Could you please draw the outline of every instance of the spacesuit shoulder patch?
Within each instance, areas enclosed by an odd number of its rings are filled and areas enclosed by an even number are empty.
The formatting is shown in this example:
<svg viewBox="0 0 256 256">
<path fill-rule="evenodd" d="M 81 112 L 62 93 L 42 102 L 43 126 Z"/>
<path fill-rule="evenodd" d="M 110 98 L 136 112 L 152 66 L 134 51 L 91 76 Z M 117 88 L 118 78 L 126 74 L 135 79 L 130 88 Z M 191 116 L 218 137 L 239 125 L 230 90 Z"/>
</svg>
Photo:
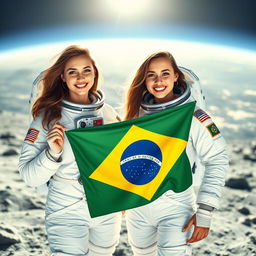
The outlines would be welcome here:
<svg viewBox="0 0 256 256">
<path fill-rule="evenodd" d="M 36 140 L 39 134 L 39 130 L 38 130 L 34 128 L 30 128 L 28 131 L 26 136 L 24 140 L 25 141 L 32 143 L 34 143 Z"/>
<path fill-rule="evenodd" d="M 220 135 L 220 132 L 216 125 L 213 123 L 210 124 L 206 126 L 206 127 L 210 133 L 212 137 L 214 137 L 218 135 L 219 133 Z"/>
<path fill-rule="evenodd" d="M 205 112 L 201 109 L 199 109 L 194 112 L 194 116 L 202 123 L 211 117 Z"/>
</svg>

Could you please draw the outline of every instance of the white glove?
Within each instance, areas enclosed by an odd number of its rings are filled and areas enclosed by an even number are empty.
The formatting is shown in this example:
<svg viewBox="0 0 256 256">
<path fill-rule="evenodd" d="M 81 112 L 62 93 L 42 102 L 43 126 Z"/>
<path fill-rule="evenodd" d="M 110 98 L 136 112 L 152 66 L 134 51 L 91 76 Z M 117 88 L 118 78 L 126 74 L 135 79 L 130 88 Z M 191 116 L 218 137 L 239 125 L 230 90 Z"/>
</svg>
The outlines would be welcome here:
<svg viewBox="0 0 256 256">
<path fill-rule="evenodd" d="M 198 208 L 197 212 L 196 213 L 196 226 L 201 227 L 203 227 L 210 228 L 212 215 L 212 212 L 210 211 Z"/>
</svg>

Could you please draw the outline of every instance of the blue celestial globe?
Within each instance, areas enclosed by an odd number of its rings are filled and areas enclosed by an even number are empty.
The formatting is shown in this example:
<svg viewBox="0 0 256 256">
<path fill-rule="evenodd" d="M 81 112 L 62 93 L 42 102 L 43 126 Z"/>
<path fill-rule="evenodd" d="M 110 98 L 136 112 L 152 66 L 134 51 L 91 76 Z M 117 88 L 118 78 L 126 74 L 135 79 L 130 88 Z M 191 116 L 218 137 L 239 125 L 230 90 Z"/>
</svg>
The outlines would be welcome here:
<svg viewBox="0 0 256 256">
<path fill-rule="evenodd" d="M 131 144 L 126 148 L 121 157 L 120 167 L 123 175 L 126 180 L 133 184 L 138 185 L 143 185 L 148 183 L 154 179 L 158 173 L 161 167 L 162 161 L 162 154 L 159 146 L 155 143 L 149 140 L 140 140 Z"/>
</svg>

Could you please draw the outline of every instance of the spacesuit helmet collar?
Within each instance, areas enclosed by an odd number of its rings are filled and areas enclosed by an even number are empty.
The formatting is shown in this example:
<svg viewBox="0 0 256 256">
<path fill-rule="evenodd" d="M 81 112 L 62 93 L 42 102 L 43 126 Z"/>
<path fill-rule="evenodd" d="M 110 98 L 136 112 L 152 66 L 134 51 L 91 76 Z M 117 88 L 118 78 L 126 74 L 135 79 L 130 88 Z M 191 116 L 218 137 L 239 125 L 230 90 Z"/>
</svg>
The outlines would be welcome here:
<svg viewBox="0 0 256 256">
<path fill-rule="evenodd" d="M 176 92 L 174 90 L 174 93 L 176 97 L 175 99 L 164 103 L 159 104 L 155 104 L 154 100 L 154 96 L 147 91 L 148 90 L 144 91 L 142 98 L 141 107 L 144 110 L 150 112 L 155 112 L 177 106 L 185 102 L 190 98 L 191 94 L 191 91 L 190 86 L 187 81 L 186 84 L 185 83 L 184 88 L 182 88 Z"/>
<path fill-rule="evenodd" d="M 93 112 L 98 110 L 102 108 L 104 104 L 104 99 L 105 101 L 104 93 L 100 90 L 95 91 L 97 92 L 93 92 L 89 94 L 89 98 L 90 98 L 92 103 L 90 104 L 78 104 L 70 102 L 66 100 L 63 100 L 62 103 L 63 108 L 74 112 Z"/>
</svg>

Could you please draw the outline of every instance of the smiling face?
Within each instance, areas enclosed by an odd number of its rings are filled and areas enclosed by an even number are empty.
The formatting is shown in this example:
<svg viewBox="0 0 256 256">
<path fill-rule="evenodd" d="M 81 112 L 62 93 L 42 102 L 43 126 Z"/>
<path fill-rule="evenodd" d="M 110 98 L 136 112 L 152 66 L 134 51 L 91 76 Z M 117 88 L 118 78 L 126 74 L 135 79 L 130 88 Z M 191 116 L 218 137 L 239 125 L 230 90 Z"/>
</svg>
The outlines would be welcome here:
<svg viewBox="0 0 256 256">
<path fill-rule="evenodd" d="M 64 69 L 64 73 L 61 76 L 62 80 L 66 83 L 69 90 L 69 96 L 68 100 L 69 100 L 74 103 L 81 104 L 89 104 L 90 102 L 88 95 L 89 91 L 92 87 L 94 83 L 95 77 L 95 73 L 92 62 L 90 58 L 84 55 L 78 55 L 80 56 L 75 56 L 69 59 L 66 64 Z"/>
<path fill-rule="evenodd" d="M 146 76 L 146 87 L 149 92 L 154 96 L 156 104 L 157 103 L 163 103 L 175 99 L 175 96 L 173 92 L 174 83 L 177 81 L 178 77 L 178 73 L 175 73 L 173 68 L 169 59 L 164 57 L 154 58 L 150 63 Z"/>
</svg>

